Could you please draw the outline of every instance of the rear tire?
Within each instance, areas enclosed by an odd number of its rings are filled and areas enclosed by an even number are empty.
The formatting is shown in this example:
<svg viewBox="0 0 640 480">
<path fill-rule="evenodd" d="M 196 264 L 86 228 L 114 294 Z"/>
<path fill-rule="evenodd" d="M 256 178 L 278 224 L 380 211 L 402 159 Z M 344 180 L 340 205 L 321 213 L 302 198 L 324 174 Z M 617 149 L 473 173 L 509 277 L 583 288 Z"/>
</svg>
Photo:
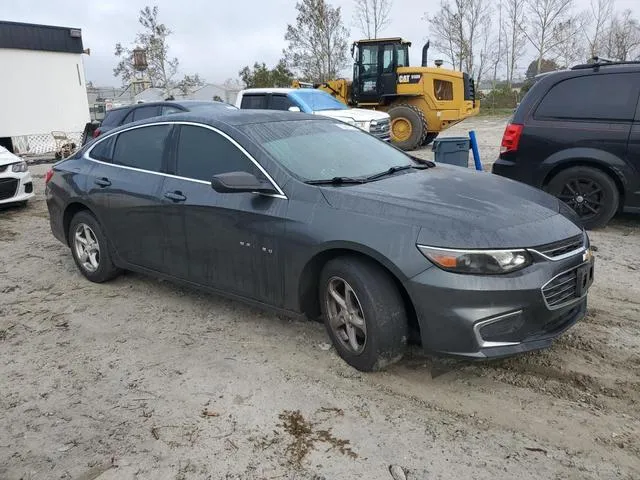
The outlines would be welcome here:
<svg viewBox="0 0 640 480">
<path fill-rule="evenodd" d="M 439 134 L 439 132 L 428 132 L 423 141 L 422 146 L 426 146 L 433 142 L 438 136 Z"/>
<path fill-rule="evenodd" d="M 71 219 L 68 235 L 68 240 L 74 260 L 81 273 L 91 282 L 102 283 L 111 280 L 120 274 L 121 270 L 114 265 L 111 255 L 109 242 L 96 218 L 89 211 L 80 211 Z"/>
<path fill-rule="evenodd" d="M 607 174 L 599 169 L 583 166 L 578 166 L 561 171 L 552 178 L 547 187 L 547 191 L 563 201 L 576 212 L 585 228 L 590 229 L 605 227 L 618 210 L 620 198 L 619 192 L 613 179 Z"/>
<path fill-rule="evenodd" d="M 427 125 L 422 111 L 413 105 L 403 104 L 392 107 L 388 112 L 391 118 L 391 126 L 392 140 L 393 144 L 405 151 L 413 150 L 421 146 L 427 135 Z"/>
<path fill-rule="evenodd" d="M 351 256 L 342 256 L 329 261 L 321 272 L 319 286 L 320 303 L 326 328 L 336 350 L 342 359 L 357 370 L 368 372 L 380 370 L 402 358 L 407 343 L 408 333 L 408 321 L 405 307 L 401 295 L 389 274 L 373 262 Z"/>
</svg>

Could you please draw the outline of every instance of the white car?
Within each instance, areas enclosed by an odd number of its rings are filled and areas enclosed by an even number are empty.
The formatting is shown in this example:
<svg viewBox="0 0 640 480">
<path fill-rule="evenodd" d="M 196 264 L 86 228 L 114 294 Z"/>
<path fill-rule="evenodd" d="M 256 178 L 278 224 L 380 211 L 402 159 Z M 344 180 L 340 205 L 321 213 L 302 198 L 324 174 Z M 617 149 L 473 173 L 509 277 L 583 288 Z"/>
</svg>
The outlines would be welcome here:
<svg viewBox="0 0 640 480">
<path fill-rule="evenodd" d="M 34 196 L 32 178 L 26 162 L 19 157 L 10 152 L 4 147 L 0 146 L 0 205 L 15 203 L 24 203 Z"/>
<path fill-rule="evenodd" d="M 297 89 L 293 88 L 251 88 L 240 91 L 236 100 L 236 107 L 243 109 L 255 109 L 286 110 L 326 116 L 354 125 L 384 141 L 390 141 L 390 116 L 385 112 L 373 110 L 356 108 L 349 108 L 331 95 L 321 90 L 306 88 Z"/>
</svg>

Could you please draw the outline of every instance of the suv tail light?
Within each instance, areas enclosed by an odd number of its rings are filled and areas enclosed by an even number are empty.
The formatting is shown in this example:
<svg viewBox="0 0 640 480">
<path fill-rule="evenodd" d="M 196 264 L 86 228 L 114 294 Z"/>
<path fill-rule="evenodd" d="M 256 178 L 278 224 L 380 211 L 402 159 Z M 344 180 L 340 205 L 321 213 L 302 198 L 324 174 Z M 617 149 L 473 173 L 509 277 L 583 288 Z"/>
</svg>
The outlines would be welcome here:
<svg viewBox="0 0 640 480">
<path fill-rule="evenodd" d="M 97 138 L 101 133 L 100 129 L 98 127 L 97 129 L 93 131 L 92 137 L 95 138 Z"/>
<path fill-rule="evenodd" d="M 45 179 L 45 184 L 47 184 L 51 179 L 54 173 L 52 169 L 50 169 L 46 172 Z"/>
<path fill-rule="evenodd" d="M 523 125 L 519 124 L 508 124 L 503 135 L 501 144 L 500 153 L 514 152 L 518 150 L 520 138 L 523 130 Z"/>
</svg>

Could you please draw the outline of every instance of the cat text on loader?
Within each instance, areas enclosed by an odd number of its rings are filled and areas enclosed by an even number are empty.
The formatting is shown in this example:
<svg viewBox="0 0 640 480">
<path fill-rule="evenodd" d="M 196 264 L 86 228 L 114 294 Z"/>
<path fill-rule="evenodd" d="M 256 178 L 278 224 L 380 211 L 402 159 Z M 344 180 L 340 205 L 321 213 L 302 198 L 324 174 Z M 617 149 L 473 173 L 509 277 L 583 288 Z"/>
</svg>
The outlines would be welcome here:
<svg viewBox="0 0 640 480">
<path fill-rule="evenodd" d="M 441 131 L 479 112 L 479 101 L 475 101 L 475 88 L 473 80 L 465 73 L 440 67 L 443 63 L 437 60 L 434 67 L 427 67 L 428 41 L 422 49 L 422 67 L 409 67 L 409 48 L 411 43 L 398 38 L 360 40 L 354 43 L 351 49 L 355 59 L 352 82 L 345 79 L 332 80 L 321 84 L 313 84 L 294 81 L 293 86 L 301 88 L 318 88 L 330 93 L 347 105 L 382 110 L 388 112 L 391 118 L 391 134 L 393 143 L 404 150 L 412 150 L 433 141 Z"/>
</svg>

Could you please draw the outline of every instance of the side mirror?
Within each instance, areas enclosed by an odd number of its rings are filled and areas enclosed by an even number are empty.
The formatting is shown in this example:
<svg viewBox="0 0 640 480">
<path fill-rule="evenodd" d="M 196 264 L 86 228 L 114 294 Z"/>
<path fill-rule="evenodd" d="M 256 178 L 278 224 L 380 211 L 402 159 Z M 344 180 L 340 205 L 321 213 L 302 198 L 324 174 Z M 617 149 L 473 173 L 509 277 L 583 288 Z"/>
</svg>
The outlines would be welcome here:
<svg viewBox="0 0 640 480">
<path fill-rule="evenodd" d="M 260 181 L 255 175 L 247 172 L 238 171 L 234 172 L 224 173 L 216 175 L 212 178 L 211 185 L 214 190 L 220 193 L 241 193 L 245 192 L 258 193 L 277 193 L 270 183 Z"/>
<path fill-rule="evenodd" d="M 301 109 L 297 106 L 292 106 L 288 108 L 288 111 L 293 112 L 301 112 Z"/>
</svg>

